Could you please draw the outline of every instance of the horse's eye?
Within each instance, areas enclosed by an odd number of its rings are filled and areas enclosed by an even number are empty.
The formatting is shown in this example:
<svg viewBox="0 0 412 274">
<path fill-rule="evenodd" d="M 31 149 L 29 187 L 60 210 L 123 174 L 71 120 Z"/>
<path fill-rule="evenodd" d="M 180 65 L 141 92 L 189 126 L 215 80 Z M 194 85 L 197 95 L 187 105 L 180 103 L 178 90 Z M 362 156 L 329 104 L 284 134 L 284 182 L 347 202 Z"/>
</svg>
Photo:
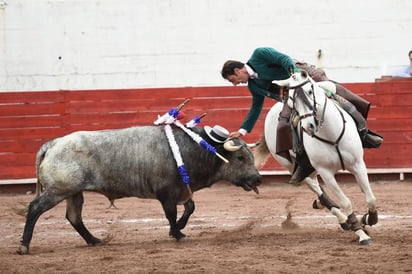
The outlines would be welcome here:
<svg viewBox="0 0 412 274">
<path fill-rule="evenodd" d="M 244 156 L 239 156 L 238 159 L 240 161 L 244 161 L 245 160 Z"/>
</svg>

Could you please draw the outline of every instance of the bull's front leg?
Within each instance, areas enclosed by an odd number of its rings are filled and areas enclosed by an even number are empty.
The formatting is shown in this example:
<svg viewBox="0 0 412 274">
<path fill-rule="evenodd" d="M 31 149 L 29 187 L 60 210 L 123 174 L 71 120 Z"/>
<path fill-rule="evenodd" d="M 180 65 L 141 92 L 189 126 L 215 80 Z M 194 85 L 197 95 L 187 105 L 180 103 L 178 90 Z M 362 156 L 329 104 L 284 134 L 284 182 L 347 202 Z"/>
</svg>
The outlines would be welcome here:
<svg viewBox="0 0 412 274">
<path fill-rule="evenodd" d="M 177 227 L 181 230 L 185 227 L 187 223 L 189 218 L 194 211 L 195 209 L 195 204 L 193 200 L 191 199 L 190 199 L 185 203 L 184 204 L 184 213 L 183 213 L 181 218 L 179 219 L 177 223 Z"/>
<path fill-rule="evenodd" d="M 181 230 L 177 224 L 176 220 L 177 218 L 177 203 L 168 199 L 159 199 L 162 205 L 162 207 L 165 213 L 165 215 L 169 222 L 170 228 L 170 233 L 168 233 L 178 241 L 183 238 L 187 236 L 180 232 L 180 230 Z"/>
</svg>

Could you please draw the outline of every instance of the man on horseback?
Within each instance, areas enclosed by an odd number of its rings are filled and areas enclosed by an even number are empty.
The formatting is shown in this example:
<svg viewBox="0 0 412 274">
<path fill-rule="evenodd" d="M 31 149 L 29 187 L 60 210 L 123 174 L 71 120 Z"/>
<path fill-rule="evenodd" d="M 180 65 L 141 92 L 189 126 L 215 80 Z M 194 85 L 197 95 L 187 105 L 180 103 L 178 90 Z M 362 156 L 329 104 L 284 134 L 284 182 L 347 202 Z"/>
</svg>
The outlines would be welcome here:
<svg viewBox="0 0 412 274">
<path fill-rule="evenodd" d="M 239 130 L 234 132 L 230 133 L 229 138 L 239 137 L 249 132 L 251 132 L 262 110 L 265 96 L 282 102 L 280 87 L 272 83 L 272 81 L 286 79 L 291 76 L 291 72 L 296 71 L 300 68 L 306 70 L 312 77 L 315 81 L 324 83 L 321 86 L 335 96 L 340 104 L 354 119 L 364 147 L 379 147 L 383 140 L 383 138 L 369 131 L 366 126 L 366 120 L 370 105 L 370 103 L 346 89 L 338 83 L 332 82 L 328 79 L 323 71 L 305 63 L 295 62 L 287 55 L 279 52 L 272 48 L 266 47 L 256 49 L 246 64 L 239 61 L 230 60 L 225 62 L 221 71 L 222 77 L 230 82 L 235 86 L 239 84 L 248 84 L 248 88 L 252 95 L 252 104 L 249 112 Z M 285 158 L 291 161 L 291 159 L 288 151 L 293 147 L 296 154 L 296 162 L 294 171 L 292 175 L 291 181 L 299 182 L 312 173 L 314 170 L 299 139 L 295 133 L 293 139 L 289 119 L 292 110 L 285 103 L 282 112 L 280 113 L 277 134 L 276 153 Z"/>
</svg>

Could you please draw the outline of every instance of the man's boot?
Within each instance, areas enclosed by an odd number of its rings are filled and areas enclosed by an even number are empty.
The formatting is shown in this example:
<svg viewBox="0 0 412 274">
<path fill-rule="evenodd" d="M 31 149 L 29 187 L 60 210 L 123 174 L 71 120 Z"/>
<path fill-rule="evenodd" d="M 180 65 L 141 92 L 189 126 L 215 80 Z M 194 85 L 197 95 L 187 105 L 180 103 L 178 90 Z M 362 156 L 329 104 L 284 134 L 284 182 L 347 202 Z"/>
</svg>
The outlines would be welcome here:
<svg viewBox="0 0 412 274">
<path fill-rule="evenodd" d="M 359 113 L 354 105 L 350 102 L 344 99 L 342 100 L 338 100 L 340 104 L 340 105 L 354 120 L 357 126 L 357 129 L 364 148 L 379 148 L 381 144 L 383 141 L 383 137 L 369 130 L 368 129 L 366 125 L 366 121 L 363 116 Z M 342 96 L 341 98 L 338 99 L 342 99 Z"/>
<path fill-rule="evenodd" d="M 311 173 L 315 171 L 315 170 L 311 164 L 307 155 L 306 151 L 303 149 L 302 151 L 296 152 L 296 159 L 294 171 L 290 180 L 291 183 L 298 183 L 302 181 L 311 174 Z"/>
<path fill-rule="evenodd" d="M 336 95 L 343 97 L 343 98 L 352 103 L 365 119 L 367 119 L 367 118 L 371 104 L 368 101 L 356 94 L 347 89 L 340 84 L 335 82 L 336 90 Z"/>
<path fill-rule="evenodd" d="M 315 170 L 312 166 L 303 145 L 303 142 L 297 131 L 298 130 L 297 128 L 292 126 L 292 131 L 294 151 L 295 151 L 296 155 L 295 163 L 295 167 L 290 180 L 291 183 L 298 183 L 300 182 L 310 175 Z"/>
</svg>

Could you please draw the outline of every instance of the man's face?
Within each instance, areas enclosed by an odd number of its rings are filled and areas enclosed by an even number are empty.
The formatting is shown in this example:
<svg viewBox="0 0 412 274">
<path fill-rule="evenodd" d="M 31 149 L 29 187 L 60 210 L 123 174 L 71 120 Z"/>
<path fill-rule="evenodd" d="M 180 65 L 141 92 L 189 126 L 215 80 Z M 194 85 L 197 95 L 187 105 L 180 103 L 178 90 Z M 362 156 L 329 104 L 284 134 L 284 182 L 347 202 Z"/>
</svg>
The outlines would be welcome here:
<svg viewBox="0 0 412 274">
<path fill-rule="evenodd" d="M 235 68 L 234 71 L 235 74 L 233 75 L 229 75 L 226 79 L 230 82 L 235 86 L 236 86 L 242 83 L 243 84 L 247 83 L 250 77 L 246 69 L 241 69 Z"/>
</svg>

